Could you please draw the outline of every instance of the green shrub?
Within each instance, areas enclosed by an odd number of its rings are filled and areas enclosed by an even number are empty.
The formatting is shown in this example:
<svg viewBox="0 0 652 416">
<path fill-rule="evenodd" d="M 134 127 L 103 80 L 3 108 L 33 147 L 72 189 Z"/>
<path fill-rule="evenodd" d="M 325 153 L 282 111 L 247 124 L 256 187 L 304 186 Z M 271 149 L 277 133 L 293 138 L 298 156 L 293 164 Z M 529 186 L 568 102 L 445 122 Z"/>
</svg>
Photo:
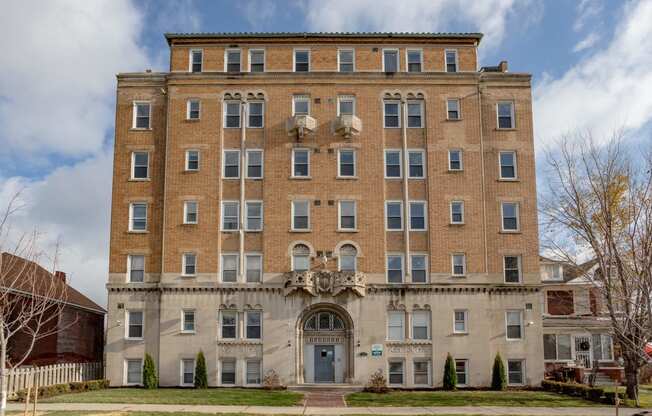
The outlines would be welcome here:
<svg viewBox="0 0 652 416">
<path fill-rule="evenodd" d="M 145 356 L 143 368 L 143 386 L 147 389 L 154 389 L 158 388 L 158 380 L 155 365 L 153 360 L 151 356 L 146 352 Z"/>
<path fill-rule="evenodd" d="M 585 390 L 586 395 L 586 399 L 597 402 L 601 401 L 602 395 L 604 394 L 604 390 L 602 388 L 594 387 L 590 387 Z"/>
<path fill-rule="evenodd" d="M 456 370 L 455 362 L 452 356 L 448 353 L 445 364 L 443 380 L 443 390 L 455 390 L 457 385 L 457 381 Z"/>
<path fill-rule="evenodd" d="M 501 390 L 505 390 L 507 384 L 505 368 L 500 353 L 497 353 L 494 362 L 492 372 L 492 376 L 491 389 L 500 391 Z"/>
<path fill-rule="evenodd" d="M 69 393 L 75 393 L 87 391 L 103 389 L 109 387 L 109 380 L 90 380 L 92 381 L 75 382 L 39 387 L 38 390 L 38 398 L 46 398 Z M 25 401 L 27 397 L 27 390 L 16 391 L 17 399 L 20 401 Z M 30 400 L 34 400 L 34 391 L 30 389 Z"/>
<path fill-rule="evenodd" d="M 197 355 L 196 362 L 194 384 L 195 388 L 204 389 L 208 388 L 207 374 L 206 363 L 204 355 L 201 350 Z"/>
</svg>

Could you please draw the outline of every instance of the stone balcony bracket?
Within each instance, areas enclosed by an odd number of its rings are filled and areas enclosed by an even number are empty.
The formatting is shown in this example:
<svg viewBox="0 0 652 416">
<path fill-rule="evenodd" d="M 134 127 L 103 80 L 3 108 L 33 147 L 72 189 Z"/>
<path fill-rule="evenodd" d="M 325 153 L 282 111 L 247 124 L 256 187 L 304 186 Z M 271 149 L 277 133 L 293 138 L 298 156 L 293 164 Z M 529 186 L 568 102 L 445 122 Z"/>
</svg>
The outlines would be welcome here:
<svg viewBox="0 0 652 416">
<path fill-rule="evenodd" d="M 306 115 L 296 115 L 287 119 L 286 125 L 286 129 L 289 137 L 296 137 L 297 141 L 302 141 L 308 133 L 312 133 L 316 130 L 317 124 L 316 119 L 310 116 Z"/>
<path fill-rule="evenodd" d="M 359 135 L 362 129 L 362 122 L 357 116 L 353 115 L 339 115 L 335 121 L 335 126 L 334 128 L 336 133 L 342 135 L 346 139 L 350 139 L 354 136 Z"/>
<path fill-rule="evenodd" d="M 329 294 L 333 296 L 349 291 L 361 297 L 365 296 L 366 292 L 366 278 L 363 272 L 325 271 L 321 271 L 289 272 L 285 273 L 285 285 L 284 294 L 287 296 L 297 291 L 302 291 L 312 296 L 318 296 L 322 294 Z"/>
</svg>

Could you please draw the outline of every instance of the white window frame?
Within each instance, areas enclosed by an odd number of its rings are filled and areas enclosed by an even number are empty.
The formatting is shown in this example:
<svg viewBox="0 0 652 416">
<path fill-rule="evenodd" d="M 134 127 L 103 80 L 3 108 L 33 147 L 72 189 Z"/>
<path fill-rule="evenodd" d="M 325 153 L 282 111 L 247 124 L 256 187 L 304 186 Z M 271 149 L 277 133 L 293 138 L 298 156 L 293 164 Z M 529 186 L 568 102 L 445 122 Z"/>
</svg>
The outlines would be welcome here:
<svg viewBox="0 0 652 416">
<path fill-rule="evenodd" d="M 193 277 L 197 275 L 198 262 L 198 258 L 197 253 L 193 252 L 186 252 L 182 254 L 182 271 L 181 275 L 187 277 Z M 194 256 L 194 269 L 195 267 L 194 273 L 190 274 L 186 272 L 186 266 L 188 265 L 187 260 L 188 262 L 187 256 Z"/>
<path fill-rule="evenodd" d="M 407 321 L 406 316 L 406 312 L 402 310 L 391 310 L 387 312 L 386 337 L 386 341 L 404 341 L 406 338 L 406 323 Z M 390 325 L 392 321 L 391 320 L 391 316 L 401 316 L 401 324 L 400 326 L 401 330 L 401 334 L 400 338 L 392 338 L 389 333 L 391 333 L 390 328 L 398 328 L 394 325 Z"/>
<path fill-rule="evenodd" d="M 357 153 L 356 149 L 350 148 L 341 148 L 337 150 L 338 154 L 337 178 L 357 178 Z M 342 175 L 341 172 L 342 161 L 341 156 L 342 152 L 351 152 L 353 156 L 353 175 Z"/>
<path fill-rule="evenodd" d="M 187 149 L 185 153 L 185 163 L 184 170 L 188 172 L 196 172 L 200 170 L 200 167 L 201 153 L 199 149 Z M 196 152 L 197 154 L 197 169 L 190 169 L 189 165 L 190 161 L 190 153 L 192 152 Z"/>
<path fill-rule="evenodd" d="M 242 116 L 242 109 L 240 108 L 242 105 L 241 101 L 235 100 L 223 100 L 223 123 L 222 127 L 225 129 L 240 129 L 243 123 Z M 227 126 L 227 114 L 229 104 L 238 104 L 239 108 L 238 109 L 238 118 L 239 122 L 237 126 Z"/>
<path fill-rule="evenodd" d="M 306 200 L 300 199 L 302 200 L 291 200 L 291 231 L 310 231 L 312 223 L 311 222 L 311 214 L 310 210 L 311 202 L 310 200 Z M 296 228 L 294 223 L 295 217 L 295 203 L 305 203 L 307 207 L 307 213 L 308 221 L 307 228 Z"/>
<path fill-rule="evenodd" d="M 180 328 L 180 332 L 184 334 L 195 334 L 196 332 L 197 321 L 196 316 L 196 310 L 194 309 L 188 308 L 184 308 L 182 309 L 181 310 L 181 317 L 180 322 L 181 326 Z M 193 329 L 191 330 L 185 328 L 187 320 L 186 319 L 186 313 L 190 313 L 191 312 L 193 316 Z"/>
<path fill-rule="evenodd" d="M 192 358 L 182 358 L 180 361 L 180 386 L 185 387 L 189 387 L 194 386 L 195 371 L 196 365 L 196 360 Z M 192 366 L 193 382 L 191 383 L 184 383 L 184 366 L 185 362 L 189 362 L 191 361 L 192 362 Z"/>
<path fill-rule="evenodd" d="M 453 333 L 456 334 L 468 334 L 469 332 L 469 313 L 468 309 L 455 309 L 453 315 Z M 460 312 L 464 314 L 464 320 L 462 321 L 464 325 L 464 329 L 462 330 L 458 330 L 456 326 L 458 322 L 456 314 Z"/>
<path fill-rule="evenodd" d="M 429 257 L 426 253 L 412 252 L 409 257 L 409 266 L 411 282 L 413 284 L 425 284 L 429 283 Z M 425 282 L 415 282 L 414 279 L 413 257 L 424 257 L 425 277 Z"/>
<path fill-rule="evenodd" d="M 244 226 L 246 232 L 262 232 L 264 227 L 264 205 L 263 200 L 245 200 L 245 210 L 244 214 L 245 218 L 245 222 Z M 261 224 L 259 229 L 254 229 L 249 227 L 249 223 L 248 206 L 251 204 L 260 204 L 260 224 Z"/>
<path fill-rule="evenodd" d="M 352 68 L 351 72 L 356 72 L 356 67 L 355 62 L 356 64 L 355 53 L 355 49 L 346 47 L 347 48 L 338 48 L 337 55 L 337 72 L 350 73 L 348 72 L 350 71 L 341 71 L 341 58 L 340 53 L 343 51 L 350 51 L 352 54 Z"/>
<path fill-rule="evenodd" d="M 411 317 L 410 322 L 410 339 L 420 341 L 424 341 L 431 340 L 432 336 L 431 331 L 431 321 L 432 319 L 430 310 L 414 310 Z M 415 324 L 415 315 L 421 315 L 421 314 L 425 315 L 426 329 L 426 338 L 415 338 L 414 334 Z"/>
<path fill-rule="evenodd" d="M 340 105 L 341 101 L 351 101 L 352 103 L 352 115 L 355 116 L 356 114 L 356 97 L 353 95 L 338 95 L 337 98 L 336 112 L 338 117 L 341 116 Z"/>
<path fill-rule="evenodd" d="M 183 224 L 189 225 L 193 225 L 198 224 L 199 218 L 199 202 L 196 200 L 186 200 L 185 202 L 184 200 L 183 213 Z M 194 203 L 195 207 L 195 220 L 193 221 L 189 221 L 188 219 L 189 209 L 189 205 Z"/>
<path fill-rule="evenodd" d="M 387 253 L 385 257 L 385 275 L 386 283 L 391 284 L 402 284 L 405 282 L 406 274 L 406 270 L 405 257 L 403 253 Z M 389 257 L 401 257 L 401 282 L 389 282 Z"/>
<path fill-rule="evenodd" d="M 307 72 L 311 72 L 311 52 L 310 48 L 293 48 L 293 63 L 292 72 L 296 72 L 300 73 Z M 297 62 L 296 57 L 297 52 L 307 52 L 308 54 L 308 70 L 306 71 L 298 71 L 296 70 L 296 66 Z"/>
<path fill-rule="evenodd" d="M 150 152 L 145 150 L 136 150 L 131 152 L 131 180 L 136 181 L 145 181 L 150 180 Z M 146 177 L 142 178 L 135 178 L 136 160 L 136 156 L 137 152 L 138 154 L 142 153 L 147 155 L 147 163 L 146 170 L 147 168 L 147 173 Z"/>
<path fill-rule="evenodd" d="M 446 120 L 457 121 L 461 120 L 462 119 L 461 106 L 461 99 L 457 98 L 447 98 L 446 101 Z M 457 118 L 450 118 L 449 112 L 451 111 L 450 108 L 450 102 L 453 101 L 457 103 Z"/>
<path fill-rule="evenodd" d="M 263 258 L 262 253 L 258 252 L 246 252 L 245 255 L 245 263 L 244 261 L 245 269 L 244 277 L 245 279 L 245 283 L 256 284 L 263 283 Z M 258 258 L 259 267 L 260 272 L 259 281 L 253 282 L 248 281 L 248 275 L 247 277 L 248 267 L 247 269 L 248 264 L 247 260 L 253 257 Z"/>
<path fill-rule="evenodd" d="M 241 158 L 240 149 L 233 149 L 229 148 L 227 149 L 223 149 L 222 154 L 222 179 L 227 180 L 235 180 L 240 179 L 240 175 L 242 174 Z M 238 163 L 237 162 L 238 171 L 237 176 L 233 177 L 226 177 L 226 153 L 237 153 L 238 157 L 237 159 Z"/>
<path fill-rule="evenodd" d="M 514 100 L 500 100 L 496 102 L 495 110 L 496 112 L 496 128 L 499 130 L 511 130 L 516 128 L 515 121 L 515 104 Z M 511 127 L 500 127 L 499 118 L 499 108 L 500 104 L 505 104 L 509 102 L 511 112 L 510 116 L 511 122 Z"/>
<path fill-rule="evenodd" d="M 452 200 L 449 205 L 450 209 L 449 215 L 450 214 L 449 220 L 451 225 L 461 225 L 465 224 L 465 212 L 464 201 L 460 200 Z M 455 221 L 453 215 L 453 206 L 458 203 L 461 207 L 461 221 Z"/>
<path fill-rule="evenodd" d="M 145 262 L 146 256 L 143 254 L 131 254 L 127 255 L 127 267 L 126 282 L 129 283 L 143 283 L 145 282 L 145 278 L 146 260 Z M 133 281 L 132 278 L 132 266 L 133 258 L 136 257 L 142 257 L 143 259 L 143 281 L 141 282 Z"/>
<path fill-rule="evenodd" d="M 432 370 L 431 372 L 432 363 L 430 359 L 426 358 L 414 358 L 412 361 L 413 364 L 412 369 L 412 380 L 414 386 L 423 387 L 427 387 L 431 386 L 432 382 Z M 427 380 L 426 384 L 416 383 L 415 379 L 416 373 L 416 363 L 426 363 L 427 373 Z"/>
<path fill-rule="evenodd" d="M 244 381 L 245 385 L 250 386 L 262 386 L 263 376 L 262 363 L 262 359 L 258 358 L 246 358 L 245 361 L 245 369 L 244 376 L 245 374 Z M 258 373 L 260 381 L 259 383 L 249 383 L 248 378 L 248 369 L 249 363 L 258 363 Z"/>
<path fill-rule="evenodd" d="M 505 311 L 505 328 L 506 332 L 505 337 L 507 341 L 514 342 L 520 341 L 524 340 L 525 336 L 524 331 L 524 321 L 523 323 L 524 315 L 523 310 L 517 309 L 509 309 Z M 511 313 L 519 313 L 520 333 L 520 338 L 509 338 L 508 328 L 509 324 L 508 323 L 508 315 Z"/>
<path fill-rule="evenodd" d="M 235 284 L 239 283 L 240 278 L 241 274 L 240 267 L 241 267 L 240 262 L 240 257 L 238 252 L 222 252 L 220 256 L 220 282 L 224 284 Z M 231 256 L 235 257 L 235 262 L 236 266 L 235 273 L 235 281 L 224 281 L 224 271 L 225 259 L 224 261 L 225 256 Z"/>
<path fill-rule="evenodd" d="M 126 309 L 125 312 L 125 331 L 124 336 L 126 340 L 143 340 L 145 335 L 145 313 L 144 309 Z M 131 314 L 137 312 L 141 313 L 142 320 L 141 323 L 141 337 L 129 337 L 129 329 L 131 325 L 130 322 L 131 318 Z"/>
<path fill-rule="evenodd" d="M 385 61 L 385 52 L 395 52 L 396 56 L 396 70 L 395 72 L 400 72 L 400 52 L 398 48 L 383 48 L 382 51 L 382 72 L 393 72 L 395 71 L 388 71 L 386 70 Z"/>
<path fill-rule="evenodd" d="M 263 73 L 267 72 L 266 59 L 266 52 L 264 48 L 253 48 L 248 50 L 248 65 L 247 72 L 254 73 Z M 263 56 L 263 71 L 261 72 L 252 72 L 251 68 L 252 62 L 252 53 L 254 53 L 255 52 L 262 52 Z"/>
<path fill-rule="evenodd" d="M 219 360 L 219 364 L 218 375 L 221 386 L 235 386 L 237 382 L 238 376 L 237 377 L 238 369 L 238 360 L 233 357 L 221 357 Z M 234 383 L 225 383 L 223 380 L 223 374 L 224 362 L 233 362 L 234 366 Z"/>
<path fill-rule="evenodd" d="M 239 315 L 237 311 L 232 309 L 220 309 L 218 315 L 218 334 L 220 340 L 237 340 L 239 337 L 239 331 L 238 324 L 239 320 L 238 317 Z M 227 314 L 233 314 L 235 317 L 235 322 L 234 327 L 235 333 L 233 338 L 229 337 L 230 338 L 225 338 L 223 333 L 223 329 L 224 315 Z"/>
<path fill-rule="evenodd" d="M 292 114 L 293 116 L 297 115 L 296 112 L 296 102 L 299 101 L 304 101 L 307 103 L 308 111 L 306 115 L 310 117 L 311 111 L 311 103 L 310 96 L 308 95 L 294 95 L 292 98 Z"/>
<path fill-rule="evenodd" d="M 448 163 L 447 170 L 450 172 L 460 172 L 464 170 L 463 153 L 462 149 L 448 149 Z M 458 152 L 460 156 L 459 162 L 460 164 L 460 168 L 458 169 L 451 169 L 451 152 Z"/>
<path fill-rule="evenodd" d="M 498 159 L 499 179 L 506 181 L 514 181 L 518 179 L 517 153 L 516 151 L 508 150 L 504 150 L 499 152 Z M 501 158 L 503 154 L 511 154 L 513 158 L 514 177 L 502 177 L 502 162 Z"/>
<path fill-rule="evenodd" d="M 384 179 L 402 179 L 403 175 L 403 163 L 405 163 L 403 159 L 402 150 L 400 149 L 385 149 L 383 154 L 384 158 L 383 168 L 384 172 Z M 392 153 L 399 153 L 399 176 L 387 176 L 387 152 Z"/>
<path fill-rule="evenodd" d="M 151 130 L 152 112 L 152 106 L 151 101 L 143 100 L 134 100 L 132 104 L 132 129 L 137 130 Z M 143 105 L 148 104 L 148 127 L 137 127 L 137 105 Z"/>
<path fill-rule="evenodd" d="M 451 256 L 451 276 L 456 277 L 466 277 L 467 275 L 467 262 L 466 255 L 467 254 L 458 252 L 459 253 L 452 253 Z M 463 262 L 463 273 L 461 274 L 456 274 L 455 271 L 455 256 L 462 256 Z"/>
<path fill-rule="evenodd" d="M 403 201 L 399 200 L 389 200 L 385 202 L 385 232 L 393 232 L 404 231 L 405 223 L 404 212 Z M 389 229 L 388 206 L 390 204 L 400 204 L 401 222 L 401 227 L 397 229 Z"/>
<path fill-rule="evenodd" d="M 503 255 L 503 273 L 504 283 L 507 284 L 518 284 L 523 283 L 522 257 L 521 255 Z M 506 258 L 509 257 L 516 257 L 517 259 L 518 275 L 518 281 L 516 282 L 507 282 L 506 277 L 507 279 L 506 272 L 507 272 L 506 265 Z"/>
<path fill-rule="evenodd" d="M 464 373 L 466 381 L 466 383 L 459 383 L 458 382 L 457 387 L 466 387 L 470 385 L 469 380 L 469 364 L 470 360 L 468 359 L 456 359 L 454 360 L 455 366 L 455 372 L 458 373 L 457 368 L 457 362 L 463 362 L 465 363 L 464 368 Z"/>
<path fill-rule="evenodd" d="M 259 180 L 264 178 L 264 149 L 246 149 L 245 157 L 246 169 L 245 174 L 247 179 Z M 255 153 L 258 152 L 261 154 L 261 173 L 259 177 L 253 176 L 249 176 L 249 171 L 250 157 L 250 153 Z"/>
<path fill-rule="evenodd" d="M 244 328 L 244 336 L 243 338 L 247 340 L 262 340 L 263 338 L 263 311 L 261 310 L 255 309 L 257 310 L 246 310 L 244 314 L 243 326 Z M 260 325 L 259 323 L 260 331 L 260 337 L 258 338 L 249 338 L 248 335 L 247 331 L 248 327 L 248 317 L 250 313 L 255 313 L 259 314 L 260 318 Z"/>
<path fill-rule="evenodd" d="M 574 339 L 572 334 L 568 333 L 546 333 L 542 334 L 542 340 L 547 336 L 553 336 L 555 341 L 555 356 L 553 359 L 545 358 L 545 340 L 544 343 L 544 362 L 570 362 L 574 361 L 573 357 Z M 570 356 L 568 359 L 560 358 L 559 349 L 559 340 L 558 342 L 560 336 L 564 336 L 568 337 L 569 343 L 569 352 Z"/>
<path fill-rule="evenodd" d="M 124 386 L 143 386 L 143 364 L 144 360 L 141 358 L 124 358 L 124 371 L 123 375 L 124 379 Z M 129 362 L 140 362 L 140 382 L 136 383 L 131 383 L 128 381 L 129 367 Z"/>
<path fill-rule="evenodd" d="M 338 231 L 343 231 L 348 232 L 357 231 L 358 227 L 357 204 L 356 200 L 345 199 L 347 200 L 338 200 Z M 353 203 L 354 220 L 355 228 L 346 228 L 342 227 L 341 221 L 342 217 L 342 203 Z"/>
<path fill-rule="evenodd" d="M 265 101 L 263 100 L 253 100 L 246 103 L 247 107 L 246 116 L 246 126 L 247 128 L 256 129 L 263 129 L 265 126 Z M 261 126 L 251 126 L 250 123 L 251 112 L 250 109 L 252 103 L 261 104 L 262 106 L 262 111 L 261 115 L 262 119 Z"/>
<path fill-rule="evenodd" d="M 129 231 L 133 233 L 147 233 L 149 224 L 148 218 L 149 214 L 149 206 L 147 202 L 141 201 L 135 201 L 130 203 L 129 208 Z M 145 228 L 141 230 L 137 230 L 133 228 L 134 215 L 133 210 L 134 212 L 134 205 L 141 205 L 145 205 Z"/>
<path fill-rule="evenodd" d="M 405 359 L 396 357 L 391 357 L 388 359 L 387 372 L 387 377 L 388 385 L 391 386 L 401 386 L 405 385 L 406 379 L 406 370 Z M 391 383 L 390 380 L 391 379 L 390 374 L 391 363 L 399 363 L 399 362 L 403 365 L 401 366 L 402 372 L 401 371 L 402 378 L 402 383 L 398 384 L 399 383 Z"/>
<path fill-rule="evenodd" d="M 383 100 L 382 104 L 383 112 L 383 128 L 388 129 L 400 129 L 402 126 L 402 118 L 401 102 L 397 100 Z M 386 123 L 386 112 L 385 105 L 388 104 L 397 104 L 398 106 L 398 125 L 396 126 L 387 126 Z"/>
<path fill-rule="evenodd" d="M 456 73 L 460 72 L 459 63 L 459 54 L 458 49 L 447 48 L 444 52 L 444 72 L 449 73 Z M 455 56 L 455 71 L 448 71 L 447 54 L 450 52 L 454 52 Z"/>
<path fill-rule="evenodd" d="M 408 100 L 406 103 L 406 115 L 407 119 L 405 120 L 407 129 L 420 129 L 424 128 L 424 100 Z M 419 118 L 420 122 L 419 126 L 409 126 L 409 105 L 419 104 L 420 113 Z"/>
<path fill-rule="evenodd" d="M 186 120 L 200 120 L 201 118 L 202 111 L 201 110 L 201 100 L 196 98 L 192 98 L 187 100 L 186 105 Z M 196 118 L 191 118 L 191 106 L 194 102 L 198 103 L 198 117 Z"/>
<path fill-rule="evenodd" d="M 526 360 L 524 359 L 507 359 L 507 364 L 505 369 L 507 374 L 507 385 L 510 386 L 522 386 L 526 384 Z M 510 372 L 509 371 L 509 361 L 518 362 L 516 361 L 521 362 L 521 376 L 522 382 L 520 383 L 511 383 L 509 377 Z"/>
<path fill-rule="evenodd" d="M 410 231 L 428 231 L 428 206 L 427 201 L 423 200 L 409 200 L 408 217 L 408 225 Z M 413 204 L 418 204 L 423 205 L 424 217 L 423 215 L 424 223 L 424 228 L 413 228 L 411 222 L 412 216 L 411 209 Z"/>
<path fill-rule="evenodd" d="M 189 50 L 189 63 L 188 72 L 193 73 L 199 73 L 203 72 L 204 67 L 203 69 L 204 58 L 203 49 L 199 48 L 194 48 Z M 193 72 L 193 54 L 195 53 L 197 52 L 201 53 L 201 66 L 200 71 L 196 72 Z"/>
<path fill-rule="evenodd" d="M 348 244 L 343 244 L 338 253 L 338 271 L 342 271 L 341 258 L 342 258 L 341 251 L 342 247 L 349 245 L 355 248 L 356 250 L 356 254 L 354 257 L 354 271 L 357 271 L 358 267 L 357 265 L 358 255 L 358 249 L 352 244 L 350 244 L 346 243 Z M 357 224 L 357 218 L 356 220 L 356 226 Z"/>
<path fill-rule="evenodd" d="M 408 167 L 407 171 L 409 180 L 410 179 L 425 179 L 426 175 L 426 151 L 423 149 L 408 149 L 408 157 L 407 159 Z M 412 176 L 410 172 L 410 154 L 413 153 L 420 153 L 422 158 L 422 168 L 423 174 L 420 176 Z"/>
<path fill-rule="evenodd" d="M 291 154 L 291 178 L 297 178 L 302 179 L 311 178 L 311 149 L 307 148 L 301 148 L 293 148 Z M 307 176 L 299 176 L 295 175 L 295 155 L 297 151 L 303 151 L 307 152 Z"/>
<path fill-rule="evenodd" d="M 295 259 L 294 248 L 298 245 L 302 245 L 306 246 L 309 250 L 309 252 L 307 256 L 308 266 L 307 270 L 304 271 L 309 271 L 311 265 L 312 255 L 310 252 L 310 248 L 307 244 L 303 243 L 297 243 L 292 245 L 291 254 L 291 260 L 290 258 L 291 264 L 291 269 L 292 271 L 296 271 L 295 266 Z"/>
<path fill-rule="evenodd" d="M 224 72 L 227 73 L 239 73 L 244 72 L 243 69 L 243 57 L 242 48 L 226 48 L 224 51 Z M 236 72 L 232 72 L 228 71 L 228 67 L 229 63 L 228 60 L 228 56 L 229 52 L 239 52 L 240 56 L 239 63 L 239 68 L 240 70 Z"/>
<path fill-rule="evenodd" d="M 507 201 L 502 201 L 500 204 L 501 211 L 501 215 L 500 222 L 501 232 L 506 233 L 518 233 L 521 231 L 520 222 L 520 203 Z M 505 219 L 504 212 L 504 204 L 511 204 L 515 205 L 516 225 L 516 229 L 504 229 L 504 220 Z"/>
<path fill-rule="evenodd" d="M 405 72 L 410 73 L 423 73 L 424 71 L 423 50 L 424 49 L 418 48 L 406 48 L 405 53 Z M 420 55 L 419 56 L 420 71 L 417 72 L 413 71 L 409 71 L 409 53 L 412 52 L 416 52 Z"/>
<path fill-rule="evenodd" d="M 221 202 L 220 223 L 220 230 L 223 232 L 238 232 L 240 228 L 240 210 L 241 208 L 238 200 L 225 200 Z M 224 229 L 224 225 L 225 204 L 236 204 L 238 211 L 237 219 L 238 219 L 236 228 L 232 229 Z"/>
</svg>

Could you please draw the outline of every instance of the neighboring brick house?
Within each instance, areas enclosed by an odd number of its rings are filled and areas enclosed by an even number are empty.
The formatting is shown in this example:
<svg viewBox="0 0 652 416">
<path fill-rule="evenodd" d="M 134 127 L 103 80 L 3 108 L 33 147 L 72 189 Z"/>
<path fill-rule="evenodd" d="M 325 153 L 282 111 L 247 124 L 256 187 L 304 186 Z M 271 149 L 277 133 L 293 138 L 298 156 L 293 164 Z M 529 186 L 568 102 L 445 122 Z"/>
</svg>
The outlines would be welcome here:
<svg viewBox="0 0 652 416">
<path fill-rule="evenodd" d="M 168 34 L 170 71 L 118 74 L 108 295 L 107 376 L 113 386 L 141 384 L 145 352 L 155 359 L 162 386 L 192 385 L 195 356 L 201 350 L 205 353 L 210 386 L 258 386 L 265 371 L 275 369 L 284 384 L 339 383 L 364 385 L 374 371 L 383 370 L 393 388 L 440 387 L 447 353 L 454 354 L 460 386 L 489 386 L 492 363 L 498 351 L 505 360 L 510 385 L 538 385 L 544 375 L 535 165 L 530 74 L 507 71 L 507 63 L 478 69 L 477 50 L 481 33 L 221 33 L 213 34 Z"/>
<path fill-rule="evenodd" d="M 25 279 L 20 281 L 34 278 L 43 283 L 42 287 L 48 287 L 51 283 L 61 288 L 54 291 L 65 305 L 60 311 L 58 318 L 51 320 L 41 333 L 51 332 L 57 327 L 59 332 L 38 340 L 23 365 L 46 365 L 58 363 L 85 362 L 103 362 L 104 326 L 104 316 L 107 311 L 66 283 L 66 273 L 58 271 L 53 274 L 34 262 L 3 252 L 1 266 L 6 266 L 0 272 L 0 285 L 5 290 L 7 282 L 13 282 L 8 291 L 15 291 L 15 296 L 28 297 L 34 294 L 26 292 L 27 285 L 14 280 L 15 273 L 25 274 Z M 8 347 L 8 360 L 15 363 L 22 358 L 24 353 L 32 342 L 33 338 L 23 333 L 19 333 L 10 339 Z M 35 285 L 37 293 L 40 287 Z"/>
</svg>

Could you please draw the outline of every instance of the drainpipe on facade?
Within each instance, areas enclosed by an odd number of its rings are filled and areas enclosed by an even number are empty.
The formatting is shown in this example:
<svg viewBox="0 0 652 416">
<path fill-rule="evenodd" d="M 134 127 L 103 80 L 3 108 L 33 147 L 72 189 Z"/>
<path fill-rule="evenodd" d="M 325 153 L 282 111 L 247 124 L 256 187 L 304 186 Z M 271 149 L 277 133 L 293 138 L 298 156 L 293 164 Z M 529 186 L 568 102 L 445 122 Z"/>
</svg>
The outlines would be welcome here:
<svg viewBox="0 0 652 416">
<path fill-rule="evenodd" d="M 402 143 L 403 165 L 402 171 L 403 177 L 403 196 L 404 218 L 404 238 L 405 242 L 404 246 L 405 250 L 405 258 L 404 262 L 405 272 L 405 282 L 411 281 L 410 262 L 410 236 L 409 227 L 410 223 L 409 216 L 409 188 L 408 184 L 409 162 L 407 147 L 407 102 L 405 98 L 401 98 L 402 114 Z"/>
<path fill-rule="evenodd" d="M 480 84 L 482 75 L 480 75 L 480 79 L 478 79 L 477 93 L 478 101 L 479 125 L 480 150 L 481 174 L 482 199 L 483 221 L 484 256 L 485 272 L 488 276 L 488 268 L 487 225 L 486 202 L 486 196 L 485 159 L 483 132 L 483 127 L 482 96 Z"/>
<path fill-rule="evenodd" d="M 247 114 L 246 107 L 246 101 L 242 97 L 240 108 L 241 135 L 240 146 L 240 179 L 239 228 L 239 276 L 238 278 L 241 283 L 245 282 L 245 258 L 244 254 L 245 248 L 245 217 L 246 213 L 245 206 L 245 194 L 246 152 L 246 118 Z"/>
<path fill-rule="evenodd" d="M 164 274 L 166 239 L 165 241 L 166 231 L 166 210 L 163 208 L 162 219 L 162 226 L 161 261 L 159 277 L 157 285 L 158 297 L 157 307 L 158 311 L 158 320 L 157 324 L 159 331 L 159 340 L 156 353 L 156 361 L 157 375 L 160 380 L 160 353 L 162 342 L 160 327 L 161 329 L 161 316 L 163 295 L 162 294 L 162 279 Z M 170 154 L 169 145 L 169 122 L 171 115 L 170 109 L 171 105 L 170 90 L 169 85 L 166 85 L 165 93 L 166 110 L 165 153 L 165 174 L 167 172 Z M 168 189 L 166 177 L 164 173 L 163 178 L 163 194 L 164 208 L 167 200 Z"/>
</svg>

